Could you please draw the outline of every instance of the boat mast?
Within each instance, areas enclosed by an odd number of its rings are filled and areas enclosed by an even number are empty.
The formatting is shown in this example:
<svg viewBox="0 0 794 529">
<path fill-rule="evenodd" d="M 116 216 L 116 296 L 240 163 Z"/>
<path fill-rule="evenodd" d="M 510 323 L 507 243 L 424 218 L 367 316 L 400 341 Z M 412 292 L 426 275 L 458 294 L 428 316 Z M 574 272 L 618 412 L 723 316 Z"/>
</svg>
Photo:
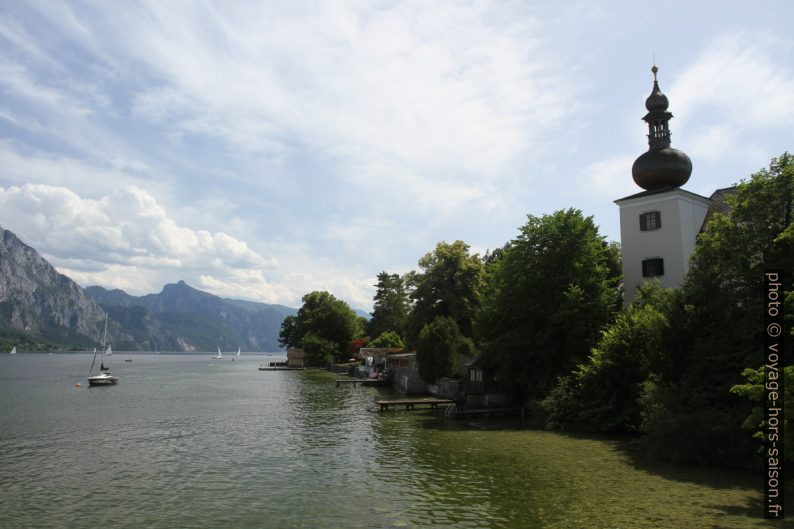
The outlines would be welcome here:
<svg viewBox="0 0 794 529">
<path fill-rule="evenodd" d="M 104 329 L 102 337 L 102 344 L 103 356 L 104 354 L 104 350 L 106 337 L 107 327 L 107 323 L 108 315 L 106 314 L 105 322 L 104 325 Z M 95 346 L 94 353 L 91 366 L 89 372 L 89 378 L 93 370 L 95 364 L 96 356 L 97 351 Z"/>
</svg>

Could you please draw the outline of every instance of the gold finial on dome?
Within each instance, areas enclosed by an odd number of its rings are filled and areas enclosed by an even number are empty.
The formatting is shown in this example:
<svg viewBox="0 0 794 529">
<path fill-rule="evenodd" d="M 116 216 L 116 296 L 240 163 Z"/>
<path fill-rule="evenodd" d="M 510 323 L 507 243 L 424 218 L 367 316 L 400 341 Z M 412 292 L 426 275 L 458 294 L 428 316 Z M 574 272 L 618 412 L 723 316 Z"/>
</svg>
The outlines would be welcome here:
<svg viewBox="0 0 794 529">
<path fill-rule="evenodd" d="M 654 80 L 656 83 L 657 79 L 657 73 L 659 69 L 655 64 L 654 64 L 651 70 L 654 76 Z"/>
</svg>

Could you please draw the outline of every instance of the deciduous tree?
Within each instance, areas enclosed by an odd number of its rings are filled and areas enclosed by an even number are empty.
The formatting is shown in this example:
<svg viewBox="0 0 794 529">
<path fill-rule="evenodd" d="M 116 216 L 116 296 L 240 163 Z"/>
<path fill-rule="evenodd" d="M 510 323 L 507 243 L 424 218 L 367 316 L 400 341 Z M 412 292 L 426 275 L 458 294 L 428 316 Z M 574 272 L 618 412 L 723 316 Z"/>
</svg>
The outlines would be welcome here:
<svg viewBox="0 0 794 529">
<path fill-rule="evenodd" d="M 542 398 L 550 391 L 558 376 L 566 374 L 585 361 L 601 332 L 613 319 L 620 306 L 618 249 L 607 244 L 590 217 L 584 217 L 579 210 L 570 209 L 539 217 L 530 215 L 519 236 L 493 255 L 488 265 L 487 284 L 483 314 L 479 322 L 480 335 L 484 343 L 487 363 L 495 369 L 499 380 L 517 398 Z"/>
<path fill-rule="evenodd" d="M 469 254 L 469 246 L 460 240 L 451 244 L 444 242 L 439 243 L 434 251 L 421 258 L 418 264 L 422 271 L 408 276 L 412 290 L 409 297 L 415 302 L 408 318 L 406 337 L 409 346 L 416 345 L 422 328 L 439 317 L 447 317 L 452 319 L 463 336 L 472 337 L 474 333 L 474 323 L 480 310 L 481 294 L 484 282 L 484 264 L 477 254 Z"/>
</svg>

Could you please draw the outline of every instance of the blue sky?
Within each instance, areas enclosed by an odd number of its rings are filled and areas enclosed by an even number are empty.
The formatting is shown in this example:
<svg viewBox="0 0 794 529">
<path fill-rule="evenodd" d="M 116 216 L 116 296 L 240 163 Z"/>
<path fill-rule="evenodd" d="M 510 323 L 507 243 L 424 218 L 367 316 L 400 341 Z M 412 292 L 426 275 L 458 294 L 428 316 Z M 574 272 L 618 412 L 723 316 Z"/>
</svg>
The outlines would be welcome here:
<svg viewBox="0 0 794 529">
<path fill-rule="evenodd" d="M 688 190 L 705 195 L 745 178 L 794 145 L 794 3 L 787 1 L 733 2 L 437 2 L 33 1 L 0 3 L 0 225 L 18 234 L 58 268 L 84 286 L 95 284 L 143 295 L 182 278 L 194 287 L 222 296 L 298 306 L 303 293 L 326 289 L 358 308 L 370 309 L 377 272 L 404 273 L 440 241 L 464 240 L 478 253 L 512 240 L 528 214 L 540 215 L 571 206 L 592 216 L 608 240 L 619 240 L 617 198 L 639 191 L 631 179 L 631 163 L 647 149 L 644 102 L 652 87 L 651 69 L 655 55 L 661 88 L 670 99 L 672 142 L 694 161 Z"/>
</svg>

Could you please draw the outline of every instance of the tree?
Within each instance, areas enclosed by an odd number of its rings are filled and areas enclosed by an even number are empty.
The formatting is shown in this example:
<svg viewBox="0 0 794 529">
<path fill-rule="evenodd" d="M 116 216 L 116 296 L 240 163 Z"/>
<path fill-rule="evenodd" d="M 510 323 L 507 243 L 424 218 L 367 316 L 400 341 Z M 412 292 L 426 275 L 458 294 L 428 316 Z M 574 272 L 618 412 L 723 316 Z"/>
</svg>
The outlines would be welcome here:
<svg viewBox="0 0 794 529">
<path fill-rule="evenodd" d="M 495 369 L 497 379 L 517 398 L 542 399 L 553 387 L 558 377 L 566 374 L 585 361 L 601 332 L 613 319 L 620 306 L 620 267 L 617 248 L 606 243 L 590 216 L 585 218 L 579 210 L 569 209 L 540 217 L 529 216 L 518 237 L 492 255 L 486 271 L 486 286 L 482 314 L 478 326 L 483 345 L 486 363 Z"/>
<path fill-rule="evenodd" d="M 644 382 L 649 378 L 652 366 L 658 365 L 661 340 L 668 327 L 667 314 L 668 306 L 674 294 L 672 290 L 663 290 L 655 283 L 644 283 L 639 287 L 637 300 L 624 312 L 619 313 L 614 323 L 604 332 L 585 363 L 580 365 L 569 375 L 560 378 L 556 386 L 540 405 L 547 414 L 546 420 L 549 427 L 571 427 L 582 430 L 605 432 L 638 432 L 642 421 L 640 401 Z"/>
<path fill-rule="evenodd" d="M 461 241 L 456 241 L 451 244 L 439 242 L 434 251 L 423 256 L 418 263 L 423 272 L 407 275 L 411 289 L 410 298 L 415 302 L 408 318 L 406 328 L 406 340 L 409 346 L 416 346 L 422 328 L 439 317 L 447 317 L 452 319 L 462 335 L 471 338 L 474 334 L 474 323 L 480 310 L 481 294 L 484 282 L 484 266 L 478 255 L 470 255 L 468 245 Z"/>
<path fill-rule="evenodd" d="M 746 383 L 733 386 L 731 392 L 745 397 L 754 405 L 751 412 L 742 425 L 745 429 L 753 431 L 752 437 L 759 440 L 759 451 L 763 456 L 765 434 L 764 411 L 762 407 L 766 393 L 764 388 L 765 378 L 763 365 L 757 369 L 748 368 L 742 374 L 746 379 Z M 784 406 L 783 430 L 784 436 L 784 461 L 794 461 L 794 447 L 791 442 L 794 438 L 791 432 L 790 428 L 794 427 L 794 391 L 787 389 L 783 392 Z M 783 380 L 784 388 L 794 388 L 794 365 L 788 365 L 783 370 Z M 794 335 L 794 328 L 791 333 Z"/>
<path fill-rule="evenodd" d="M 338 344 L 330 340 L 321 337 L 313 333 L 307 333 L 304 337 L 301 345 L 306 354 L 305 361 L 305 365 L 316 366 L 327 366 L 333 363 L 338 355 Z"/>
<path fill-rule="evenodd" d="M 377 275 L 376 293 L 374 297 L 374 305 L 371 319 L 368 324 L 367 329 L 369 336 L 377 337 L 386 332 L 395 332 L 402 336 L 404 332 L 404 327 L 409 308 L 409 302 L 404 278 L 396 274 L 389 274 L 384 271 Z"/>
<path fill-rule="evenodd" d="M 449 317 L 439 316 L 422 328 L 419 337 L 416 358 L 420 377 L 427 383 L 434 383 L 437 377 L 450 377 L 455 374 L 459 365 L 458 356 L 460 349 L 468 350 L 470 341 L 462 335 L 455 321 Z"/>
<path fill-rule="evenodd" d="M 370 347 L 383 348 L 403 348 L 405 345 L 400 335 L 393 331 L 388 331 L 383 333 L 370 343 Z"/>
<path fill-rule="evenodd" d="M 362 334 L 361 324 L 358 317 L 345 302 L 338 299 L 328 292 L 315 291 L 305 295 L 302 299 L 303 303 L 296 316 L 289 316 L 283 321 L 280 336 L 280 341 L 284 346 L 305 348 L 308 342 L 318 351 L 322 350 L 322 355 L 326 356 L 328 352 L 328 342 L 334 344 L 334 357 L 339 358 L 345 355 L 348 347 L 352 339 Z M 310 336 L 311 340 L 306 339 Z"/>
<path fill-rule="evenodd" d="M 279 345 L 282 347 L 298 347 L 301 339 L 297 334 L 297 316 L 291 315 L 287 315 L 282 322 L 279 337 Z"/>
<path fill-rule="evenodd" d="M 742 373 L 748 368 L 756 368 L 762 361 L 764 300 L 763 295 L 764 269 L 782 268 L 787 281 L 785 314 L 792 315 L 794 307 L 790 278 L 794 277 L 794 225 L 792 221 L 792 205 L 794 201 L 794 158 L 786 152 L 765 168 L 739 184 L 729 202 L 731 209 L 728 214 L 715 213 L 698 239 L 688 275 L 668 315 L 670 328 L 663 338 L 661 347 L 662 357 L 646 387 L 643 398 L 644 432 L 643 444 L 647 450 L 665 458 L 701 463 L 726 463 L 752 466 L 755 449 L 752 439 L 740 428 L 752 411 L 751 403 L 731 393 L 731 388 L 742 383 Z M 787 340 L 785 353 L 792 359 L 792 340 Z"/>
</svg>

